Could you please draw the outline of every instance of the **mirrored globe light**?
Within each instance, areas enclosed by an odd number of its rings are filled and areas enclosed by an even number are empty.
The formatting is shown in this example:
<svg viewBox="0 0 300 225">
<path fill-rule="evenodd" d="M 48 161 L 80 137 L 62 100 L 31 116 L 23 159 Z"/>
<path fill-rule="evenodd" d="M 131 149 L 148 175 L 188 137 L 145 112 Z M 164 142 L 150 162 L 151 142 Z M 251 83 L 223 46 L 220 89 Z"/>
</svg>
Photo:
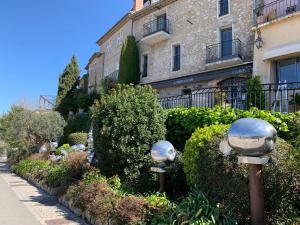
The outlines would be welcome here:
<svg viewBox="0 0 300 225">
<path fill-rule="evenodd" d="M 77 150 L 80 151 L 84 151 L 86 147 L 85 146 L 84 144 L 77 144 Z"/>
<path fill-rule="evenodd" d="M 170 161 L 171 162 L 175 160 L 176 155 L 176 151 L 174 147 L 170 142 L 166 141 L 159 141 L 152 146 L 151 151 L 151 156 L 154 161 L 159 163 L 166 162 Z"/>
<path fill-rule="evenodd" d="M 273 125 L 265 121 L 260 119 L 250 118 L 244 118 L 239 120 L 238 120 L 232 124 L 228 132 L 228 142 L 232 149 L 241 155 L 246 156 L 262 156 L 272 151 L 274 147 L 277 137 L 277 132 Z"/>
<path fill-rule="evenodd" d="M 44 145 L 40 147 L 39 152 L 40 153 L 46 153 L 47 151 L 46 145 L 45 147 Z"/>
</svg>

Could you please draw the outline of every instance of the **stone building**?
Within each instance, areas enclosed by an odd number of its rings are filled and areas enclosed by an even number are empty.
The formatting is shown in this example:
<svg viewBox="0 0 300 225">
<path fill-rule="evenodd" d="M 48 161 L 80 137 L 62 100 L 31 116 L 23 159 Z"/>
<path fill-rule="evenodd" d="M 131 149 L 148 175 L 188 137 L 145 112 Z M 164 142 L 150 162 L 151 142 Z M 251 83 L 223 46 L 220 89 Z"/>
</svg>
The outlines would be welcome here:
<svg viewBox="0 0 300 225">
<path fill-rule="evenodd" d="M 87 71 L 89 75 L 88 82 L 88 93 L 96 92 L 99 91 L 99 90 L 101 79 L 103 79 L 104 70 L 104 60 L 103 53 L 97 52 L 96 54 L 95 52 L 89 60 L 89 62 L 85 68 Z"/>
<path fill-rule="evenodd" d="M 253 0 L 151 0 L 135 0 L 132 10 L 127 14 L 96 42 L 100 47 L 100 57 L 103 62 L 102 71 L 96 73 L 99 77 L 107 76 L 116 77 L 118 73 L 120 52 L 124 37 L 134 35 L 138 43 L 140 52 L 141 84 L 151 84 L 159 92 L 161 97 L 165 97 L 190 93 L 201 88 L 244 83 L 247 77 L 252 75 L 254 33 L 252 29 L 253 25 Z M 91 75 L 89 79 L 95 79 Z M 89 64 L 89 71 L 92 66 Z"/>
</svg>

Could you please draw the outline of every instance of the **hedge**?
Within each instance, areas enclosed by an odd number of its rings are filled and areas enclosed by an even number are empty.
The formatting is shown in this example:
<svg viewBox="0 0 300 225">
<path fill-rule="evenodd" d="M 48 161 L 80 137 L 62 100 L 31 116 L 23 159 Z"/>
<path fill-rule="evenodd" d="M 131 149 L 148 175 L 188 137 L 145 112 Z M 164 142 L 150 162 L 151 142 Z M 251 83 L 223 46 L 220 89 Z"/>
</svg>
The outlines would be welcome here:
<svg viewBox="0 0 300 225">
<path fill-rule="evenodd" d="M 225 207 L 229 207 L 234 213 L 234 217 L 238 219 L 240 224 L 248 224 L 250 212 L 249 208 L 250 204 L 248 195 L 249 191 L 248 186 L 248 171 L 246 165 L 238 165 L 237 160 L 237 155 L 233 154 L 227 157 L 223 156 L 219 149 L 219 145 L 221 141 L 225 136 L 228 125 L 213 125 L 205 128 L 198 128 L 187 142 L 184 149 L 183 158 L 184 169 L 189 186 L 193 188 L 196 187 L 203 191 L 210 198 L 217 202 L 225 204 Z M 300 152 L 283 140 L 279 138 L 277 142 L 276 149 L 270 154 L 271 160 L 269 164 L 263 168 L 263 180 L 265 191 L 265 206 L 268 219 L 268 224 L 276 225 L 283 224 L 294 224 L 290 221 L 300 221 L 300 195 L 296 194 L 300 186 Z"/>
<path fill-rule="evenodd" d="M 237 120 L 241 118 L 248 117 L 259 118 L 267 121 L 272 124 L 276 128 L 278 132 L 280 137 L 292 143 L 293 144 L 296 137 L 297 137 L 298 133 L 296 126 L 295 126 L 297 118 L 300 116 L 300 112 L 297 113 L 283 114 L 276 112 L 274 112 L 259 110 L 256 108 L 252 108 L 248 111 L 230 108 L 223 108 L 219 106 L 212 108 L 179 108 L 171 109 L 166 111 L 167 115 L 166 128 L 167 126 L 167 138 L 178 150 L 182 150 L 186 142 L 191 136 L 196 129 L 215 124 L 230 124 Z"/>
<path fill-rule="evenodd" d="M 86 145 L 87 141 L 88 134 L 83 132 L 76 132 L 78 133 L 73 133 L 69 135 L 68 140 L 68 144 L 72 146 L 73 145 L 79 144 L 83 144 Z"/>
</svg>

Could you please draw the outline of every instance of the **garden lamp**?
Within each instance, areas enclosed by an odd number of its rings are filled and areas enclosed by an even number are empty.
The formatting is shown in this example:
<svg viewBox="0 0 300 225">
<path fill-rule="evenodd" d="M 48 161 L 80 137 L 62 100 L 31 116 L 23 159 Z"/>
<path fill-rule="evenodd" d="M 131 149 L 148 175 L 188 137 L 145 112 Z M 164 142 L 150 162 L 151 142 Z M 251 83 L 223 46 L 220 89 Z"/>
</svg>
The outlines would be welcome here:
<svg viewBox="0 0 300 225">
<path fill-rule="evenodd" d="M 269 156 L 265 156 L 272 151 L 275 145 L 277 137 L 277 132 L 275 128 L 269 123 L 265 121 L 260 119 L 250 118 L 244 118 L 238 120 L 232 124 L 228 132 L 228 144 L 234 152 L 238 153 L 238 164 L 248 164 L 249 168 L 249 183 L 250 195 L 251 213 L 251 217 L 252 225 L 265 225 L 264 203 L 263 192 L 263 187 L 261 178 L 262 174 L 262 165 L 267 164 L 269 160 Z"/>
<path fill-rule="evenodd" d="M 151 172 L 155 172 L 160 174 L 160 190 L 158 190 L 162 193 L 165 192 L 165 177 L 166 169 L 165 171 L 166 163 L 174 161 L 176 156 L 176 151 L 174 147 L 170 142 L 166 141 L 159 141 L 152 146 L 151 151 L 151 156 L 153 160 L 153 161 L 157 163 L 157 167 L 151 167 Z"/>
</svg>

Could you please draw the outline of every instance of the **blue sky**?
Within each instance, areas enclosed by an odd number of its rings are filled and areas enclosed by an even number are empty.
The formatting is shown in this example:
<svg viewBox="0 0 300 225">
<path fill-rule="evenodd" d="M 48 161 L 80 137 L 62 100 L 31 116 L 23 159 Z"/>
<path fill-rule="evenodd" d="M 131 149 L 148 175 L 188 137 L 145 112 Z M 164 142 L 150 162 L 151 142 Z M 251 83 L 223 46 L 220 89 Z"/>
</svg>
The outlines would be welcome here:
<svg viewBox="0 0 300 225">
<path fill-rule="evenodd" d="M 58 77 L 71 58 L 72 54 L 76 54 L 82 73 L 85 72 L 84 68 L 93 52 L 100 50 L 95 43 L 107 30 L 127 12 L 131 9 L 133 0 L 111 0 L 107 1 L 101 0 L 0 0 L 0 111 L 0 115 L 9 109 L 12 104 L 26 99 L 30 102 L 36 102 L 40 94 L 56 95 L 57 89 Z"/>
</svg>

